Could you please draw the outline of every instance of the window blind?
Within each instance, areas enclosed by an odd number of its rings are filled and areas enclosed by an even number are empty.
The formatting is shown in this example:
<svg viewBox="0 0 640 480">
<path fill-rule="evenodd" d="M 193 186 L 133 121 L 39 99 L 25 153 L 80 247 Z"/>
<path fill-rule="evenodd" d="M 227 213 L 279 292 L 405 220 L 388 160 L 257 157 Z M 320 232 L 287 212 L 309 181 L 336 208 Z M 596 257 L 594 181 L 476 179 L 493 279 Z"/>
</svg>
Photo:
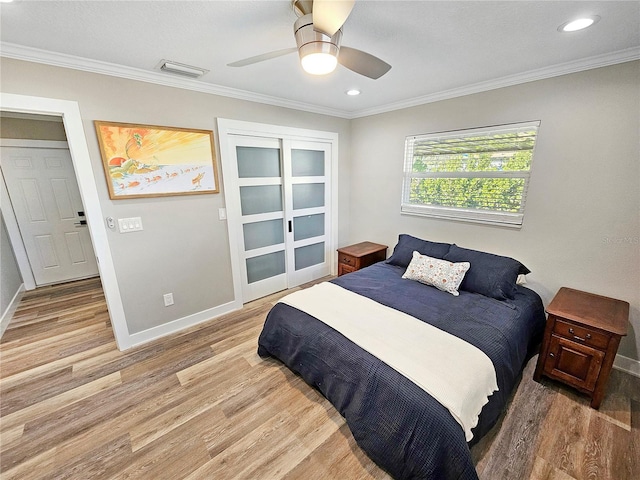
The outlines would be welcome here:
<svg viewBox="0 0 640 480">
<path fill-rule="evenodd" d="M 400 210 L 404 213 L 506 225 L 518 227 L 522 225 L 534 149 L 540 121 L 412 136 L 406 138 L 402 204 Z"/>
</svg>

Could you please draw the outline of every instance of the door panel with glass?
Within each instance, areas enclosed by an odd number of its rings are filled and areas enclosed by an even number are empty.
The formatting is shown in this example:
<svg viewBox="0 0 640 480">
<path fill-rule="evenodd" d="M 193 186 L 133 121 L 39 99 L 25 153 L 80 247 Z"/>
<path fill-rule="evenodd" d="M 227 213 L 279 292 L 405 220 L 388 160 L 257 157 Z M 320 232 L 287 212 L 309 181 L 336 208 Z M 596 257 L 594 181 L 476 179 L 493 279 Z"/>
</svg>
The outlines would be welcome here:
<svg viewBox="0 0 640 480">
<path fill-rule="evenodd" d="M 330 159 L 331 145 L 326 143 L 295 141 L 284 141 L 285 201 L 287 218 L 291 223 L 290 239 L 288 243 L 288 284 L 289 288 L 305 283 L 330 274 L 330 179 Z"/>
<path fill-rule="evenodd" d="M 241 270 L 244 302 L 287 288 L 283 191 L 280 141 L 276 139 L 266 139 L 251 137 L 232 137 L 232 142 L 236 171 L 232 172 L 237 178 L 239 205 L 238 218 L 230 218 L 230 228 L 238 228 L 241 240 Z"/>
</svg>

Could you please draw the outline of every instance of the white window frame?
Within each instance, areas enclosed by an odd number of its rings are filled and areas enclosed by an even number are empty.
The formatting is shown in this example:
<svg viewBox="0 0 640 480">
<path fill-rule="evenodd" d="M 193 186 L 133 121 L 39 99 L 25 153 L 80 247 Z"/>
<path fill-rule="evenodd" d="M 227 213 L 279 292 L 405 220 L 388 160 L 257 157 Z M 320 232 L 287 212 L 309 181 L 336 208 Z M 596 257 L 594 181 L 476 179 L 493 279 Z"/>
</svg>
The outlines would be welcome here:
<svg viewBox="0 0 640 480">
<path fill-rule="evenodd" d="M 535 148 L 535 141 L 529 171 L 477 171 L 461 172 L 457 171 L 445 172 L 413 172 L 414 154 L 414 147 L 416 143 L 431 140 L 442 141 L 515 132 L 533 128 L 536 132 L 536 141 L 541 121 L 531 121 L 518 123 L 453 131 L 407 136 L 405 142 L 405 154 L 401 210 L 402 214 L 425 216 L 436 218 L 503 226 L 514 228 L 521 228 L 524 217 L 524 211 Z M 524 178 L 524 189 L 518 213 L 495 210 L 449 207 L 419 204 L 410 202 L 411 182 L 417 178 Z"/>
</svg>

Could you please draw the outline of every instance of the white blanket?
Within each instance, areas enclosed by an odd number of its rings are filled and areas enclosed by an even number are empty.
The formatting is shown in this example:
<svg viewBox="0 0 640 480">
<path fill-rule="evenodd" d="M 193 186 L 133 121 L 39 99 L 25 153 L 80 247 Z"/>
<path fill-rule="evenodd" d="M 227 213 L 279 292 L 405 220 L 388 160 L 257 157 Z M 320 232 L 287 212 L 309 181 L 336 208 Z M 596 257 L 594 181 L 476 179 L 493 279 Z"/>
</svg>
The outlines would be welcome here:
<svg viewBox="0 0 640 480">
<path fill-rule="evenodd" d="M 307 313 L 328 325 L 415 383 L 446 407 L 464 430 L 467 442 L 473 438 L 471 430 L 477 425 L 479 414 L 491 394 L 498 389 L 495 370 L 490 358 L 476 347 L 454 336 L 404 313 L 383 305 L 331 283 L 321 283 L 310 288 L 298 291 L 284 297 L 280 301 Z"/>
</svg>

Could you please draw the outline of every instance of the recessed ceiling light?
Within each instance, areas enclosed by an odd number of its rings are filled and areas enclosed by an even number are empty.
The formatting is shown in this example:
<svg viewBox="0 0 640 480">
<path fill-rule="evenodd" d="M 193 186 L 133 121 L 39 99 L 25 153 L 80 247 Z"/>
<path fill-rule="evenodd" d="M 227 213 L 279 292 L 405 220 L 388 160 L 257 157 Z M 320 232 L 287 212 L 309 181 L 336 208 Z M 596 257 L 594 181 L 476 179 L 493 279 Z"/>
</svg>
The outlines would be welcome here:
<svg viewBox="0 0 640 480">
<path fill-rule="evenodd" d="M 584 17 L 567 22 L 564 23 L 558 27 L 558 31 L 563 32 L 572 32 L 584 29 L 595 24 L 600 20 L 599 16 L 593 15 L 595 16 Z"/>
<path fill-rule="evenodd" d="M 15 0 L 0 0 L 0 3 L 11 3 Z"/>
<path fill-rule="evenodd" d="M 361 91 L 357 89 L 351 89 L 347 91 L 346 90 L 346 94 L 350 96 L 355 96 L 360 95 Z"/>
</svg>

